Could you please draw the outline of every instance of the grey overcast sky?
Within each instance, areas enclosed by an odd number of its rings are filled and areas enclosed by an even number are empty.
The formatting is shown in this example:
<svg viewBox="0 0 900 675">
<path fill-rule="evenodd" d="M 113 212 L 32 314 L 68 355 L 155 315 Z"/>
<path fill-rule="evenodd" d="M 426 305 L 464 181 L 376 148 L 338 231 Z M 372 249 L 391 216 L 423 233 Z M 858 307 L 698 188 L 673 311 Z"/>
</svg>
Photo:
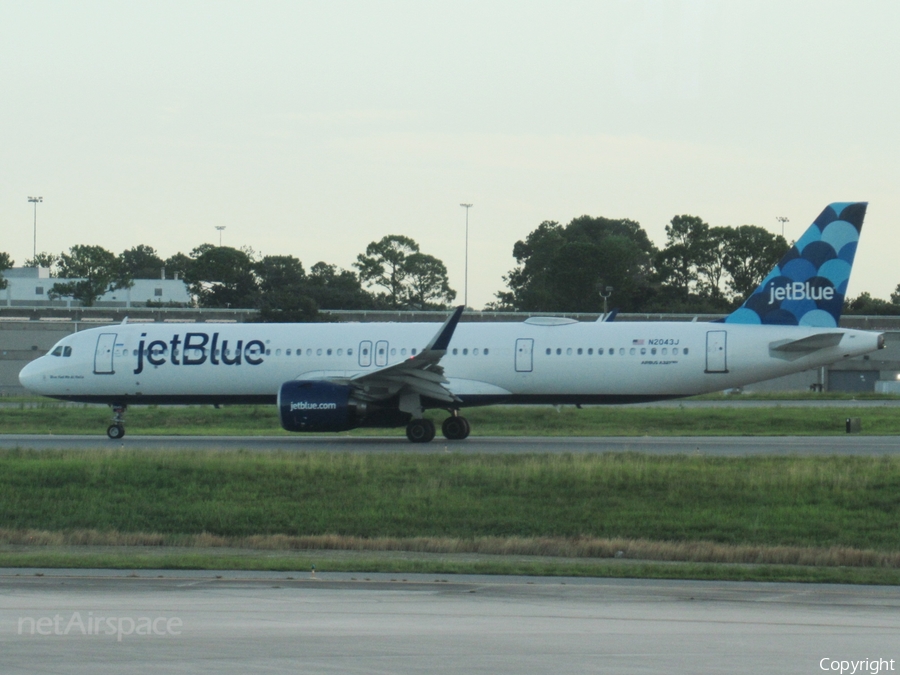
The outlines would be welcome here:
<svg viewBox="0 0 900 675">
<path fill-rule="evenodd" d="M 164 257 L 218 240 L 215 226 L 224 225 L 223 244 L 298 256 L 308 268 L 320 259 L 348 269 L 369 242 L 388 234 L 406 234 L 447 264 L 452 286 L 463 296 L 465 202 L 470 202 L 469 304 L 479 309 L 504 287 L 502 276 L 515 266 L 511 247 L 546 219 L 565 223 L 582 214 L 636 219 L 659 246 L 665 242 L 664 226 L 675 214 L 697 214 L 712 225 L 756 224 L 780 233 L 777 216 L 789 217 L 785 235 L 792 240 L 832 201 L 868 200 L 870 207 L 849 291 L 887 298 L 900 281 L 898 102 L 900 3 L 895 0 L 816 1 L 629 1 L 277 2 L 0 0 L 0 247 L 20 264 L 32 254 L 32 195 L 45 198 L 37 213 L 37 249 L 58 252 L 80 243 L 99 244 L 117 253 L 140 243 L 152 246 Z"/>
</svg>

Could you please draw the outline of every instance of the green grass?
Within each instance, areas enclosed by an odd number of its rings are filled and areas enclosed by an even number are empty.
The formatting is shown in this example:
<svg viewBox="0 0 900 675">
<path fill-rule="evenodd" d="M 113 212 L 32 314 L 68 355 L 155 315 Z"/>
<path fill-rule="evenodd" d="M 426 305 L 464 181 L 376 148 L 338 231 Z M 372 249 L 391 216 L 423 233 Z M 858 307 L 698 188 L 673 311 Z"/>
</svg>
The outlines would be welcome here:
<svg viewBox="0 0 900 675">
<path fill-rule="evenodd" d="M 853 408 L 849 407 L 782 407 L 774 404 L 766 407 L 695 408 L 589 407 L 579 410 L 570 406 L 557 409 L 549 406 L 521 407 L 503 406 L 469 409 L 464 413 L 471 422 L 474 436 L 631 436 L 656 435 L 844 435 L 846 417 L 861 417 L 863 434 L 878 435 L 900 435 L 900 412 L 892 407 Z M 164 435 L 290 435 L 281 429 L 275 406 L 236 406 L 217 409 L 210 406 L 161 407 L 157 406 L 134 406 L 128 410 L 126 424 L 129 434 Z M 48 401 L 33 407 L 23 403 L 16 407 L 0 408 L 0 434 L 102 434 L 111 421 L 110 411 L 104 406 L 66 406 Z M 349 434 L 403 436 L 403 429 L 359 429 Z M 432 410 L 429 415 L 439 422 L 446 414 Z"/>
<path fill-rule="evenodd" d="M 0 451 L 0 507 L 4 527 L 14 530 L 152 532 L 166 534 L 210 534 L 237 538 L 265 534 L 373 537 L 591 537 L 746 544 L 830 547 L 900 551 L 900 457 L 666 457 L 629 454 L 579 455 L 362 455 L 341 453 L 141 452 L 103 451 Z"/>
<path fill-rule="evenodd" d="M 303 569 L 408 572 L 624 576 L 900 584 L 900 457 L 738 457 L 652 456 L 627 453 L 595 455 L 513 455 L 194 452 L 46 451 L 0 450 L 0 566 L 81 566 L 195 569 Z M 372 551 L 407 551 L 410 555 L 380 556 Z M 335 549 L 353 550 L 354 556 L 337 555 Z M 95 547 L 138 542 L 144 546 Z M 609 560 L 621 548 L 625 560 Z"/>
</svg>

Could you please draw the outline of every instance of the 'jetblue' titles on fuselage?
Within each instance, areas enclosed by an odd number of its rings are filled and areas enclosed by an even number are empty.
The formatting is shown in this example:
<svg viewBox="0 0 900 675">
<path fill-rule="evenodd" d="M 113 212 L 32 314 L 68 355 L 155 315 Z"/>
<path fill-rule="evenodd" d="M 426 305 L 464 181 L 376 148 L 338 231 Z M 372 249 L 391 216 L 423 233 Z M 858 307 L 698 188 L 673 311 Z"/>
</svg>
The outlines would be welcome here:
<svg viewBox="0 0 900 675">
<path fill-rule="evenodd" d="M 238 340 L 233 348 L 229 348 L 229 342 L 226 338 L 219 343 L 219 332 L 213 333 L 212 338 L 207 334 L 199 332 L 187 332 L 182 336 L 175 334 L 170 341 L 154 340 L 145 345 L 146 340 L 141 338 L 137 352 L 137 366 L 133 374 L 140 374 L 144 367 L 144 359 L 153 366 L 160 366 L 170 362 L 174 365 L 191 366 L 205 364 L 208 359 L 211 365 L 239 365 L 243 362 L 253 366 L 262 364 L 265 353 L 265 345 L 260 339 L 249 340 L 245 345 L 243 340 Z M 165 355 L 169 350 L 170 361 Z M 179 359 L 179 345 L 182 352 Z M 142 333 L 141 337 L 146 338 L 146 333 Z"/>
</svg>

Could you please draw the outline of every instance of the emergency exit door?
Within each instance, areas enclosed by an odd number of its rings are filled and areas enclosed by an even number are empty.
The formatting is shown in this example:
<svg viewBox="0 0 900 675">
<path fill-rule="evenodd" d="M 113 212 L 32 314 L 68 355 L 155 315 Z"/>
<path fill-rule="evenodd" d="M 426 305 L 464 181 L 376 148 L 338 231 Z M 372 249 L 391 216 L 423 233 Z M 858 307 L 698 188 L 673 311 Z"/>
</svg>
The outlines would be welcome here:
<svg viewBox="0 0 900 675">
<path fill-rule="evenodd" d="M 517 339 L 515 353 L 515 368 L 517 372 L 532 372 L 533 368 L 533 339 Z"/>
</svg>

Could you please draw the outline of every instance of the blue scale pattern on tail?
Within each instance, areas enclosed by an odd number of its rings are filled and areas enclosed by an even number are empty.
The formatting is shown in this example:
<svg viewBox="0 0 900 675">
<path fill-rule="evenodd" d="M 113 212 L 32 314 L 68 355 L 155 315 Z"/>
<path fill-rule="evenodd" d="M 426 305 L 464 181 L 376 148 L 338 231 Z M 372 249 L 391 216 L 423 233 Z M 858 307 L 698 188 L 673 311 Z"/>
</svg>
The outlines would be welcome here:
<svg viewBox="0 0 900 675">
<path fill-rule="evenodd" d="M 819 216 L 742 306 L 725 319 L 725 323 L 795 325 L 823 327 L 836 327 L 839 321 L 849 278 L 867 206 L 865 202 L 830 204 Z"/>
</svg>

